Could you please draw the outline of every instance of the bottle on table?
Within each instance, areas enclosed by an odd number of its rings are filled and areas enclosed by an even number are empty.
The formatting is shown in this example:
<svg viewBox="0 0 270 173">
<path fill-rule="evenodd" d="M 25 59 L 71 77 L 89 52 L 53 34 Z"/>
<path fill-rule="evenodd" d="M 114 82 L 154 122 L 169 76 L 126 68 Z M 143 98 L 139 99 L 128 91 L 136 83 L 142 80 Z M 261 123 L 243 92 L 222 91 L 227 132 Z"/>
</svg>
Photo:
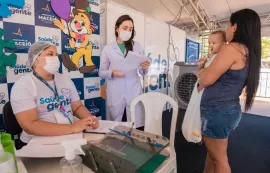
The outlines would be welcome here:
<svg viewBox="0 0 270 173">
<path fill-rule="evenodd" d="M 65 149 L 65 157 L 60 160 L 60 164 L 61 170 L 62 173 L 83 173 L 83 169 L 82 158 L 76 154 L 76 150 L 80 152 L 80 154 L 86 155 L 85 154 L 81 148 L 82 145 L 86 145 L 86 143 L 87 143 L 85 139 L 82 139 L 78 140 L 66 141 L 61 144 Z"/>
</svg>

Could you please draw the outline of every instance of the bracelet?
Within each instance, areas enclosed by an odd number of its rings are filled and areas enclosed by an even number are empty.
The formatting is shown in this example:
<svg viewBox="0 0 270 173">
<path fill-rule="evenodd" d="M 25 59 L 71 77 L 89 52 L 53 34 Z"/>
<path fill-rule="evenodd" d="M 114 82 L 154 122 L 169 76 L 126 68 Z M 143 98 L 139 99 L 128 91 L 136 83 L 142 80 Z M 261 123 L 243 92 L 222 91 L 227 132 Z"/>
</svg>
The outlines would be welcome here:
<svg viewBox="0 0 270 173">
<path fill-rule="evenodd" d="M 76 114 L 76 113 L 81 106 L 84 106 L 82 105 L 81 105 L 77 107 L 73 113 Z"/>
</svg>

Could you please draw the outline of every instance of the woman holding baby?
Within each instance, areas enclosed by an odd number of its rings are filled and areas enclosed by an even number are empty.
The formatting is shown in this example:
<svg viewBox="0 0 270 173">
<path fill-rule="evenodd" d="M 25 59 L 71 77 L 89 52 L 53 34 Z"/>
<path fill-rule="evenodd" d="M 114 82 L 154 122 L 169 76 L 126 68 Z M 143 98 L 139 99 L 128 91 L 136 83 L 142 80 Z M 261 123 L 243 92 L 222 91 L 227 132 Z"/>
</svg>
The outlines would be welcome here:
<svg viewBox="0 0 270 173">
<path fill-rule="evenodd" d="M 203 137 L 203 141 L 207 149 L 207 156 L 205 166 L 204 173 L 231 173 L 227 155 L 228 138 L 231 131 L 235 129 L 240 121 L 242 112 L 241 109 L 239 97 L 241 94 L 244 87 L 245 89 L 245 111 L 251 109 L 258 86 L 259 82 L 259 76 L 261 60 L 261 25 L 259 16 L 255 11 L 248 9 L 243 9 L 232 14 L 226 30 L 226 40 L 228 44 L 224 44 L 213 61 L 208 67 L 201 70 L 198 76 L 199 78 L 199 82 L 198 91 L 204 89 L 201 101 L 202 133 Z M 207 58 L 203 58 L 199 61 L 206 63 Z M 200 65 L 200 67 L 204 67 L 204 65 Z"/>
</svg>

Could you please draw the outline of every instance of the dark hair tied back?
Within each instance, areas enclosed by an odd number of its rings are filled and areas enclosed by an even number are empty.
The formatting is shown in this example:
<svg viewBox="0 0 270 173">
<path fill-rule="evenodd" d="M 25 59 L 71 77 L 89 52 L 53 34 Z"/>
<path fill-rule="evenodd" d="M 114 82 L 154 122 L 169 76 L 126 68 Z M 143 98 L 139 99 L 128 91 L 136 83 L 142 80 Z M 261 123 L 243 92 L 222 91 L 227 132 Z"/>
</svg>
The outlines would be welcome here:
<svg viewBox="0 0 270 173">
<path fill-rule="evenodd" d="M 128 15 L 123 15 L 121 16 L 120 16 L 116 22 L 115 27 L 115 35 L 118 39 L 119 36 L 117 30 L 124 21 L 131 21 L 133 24 L 134 26 L 134 22 L 132 18 Z M 125 43 L 126 51 L 125 57 L 127 56 L 128 52 L 129 51 L 133 51 L 133 49 L 134 41 L 133 41 L 135 34 L 135 27 L 133 27 L 131 38 L 127 41 L 123 42 Z"/>
</svg>

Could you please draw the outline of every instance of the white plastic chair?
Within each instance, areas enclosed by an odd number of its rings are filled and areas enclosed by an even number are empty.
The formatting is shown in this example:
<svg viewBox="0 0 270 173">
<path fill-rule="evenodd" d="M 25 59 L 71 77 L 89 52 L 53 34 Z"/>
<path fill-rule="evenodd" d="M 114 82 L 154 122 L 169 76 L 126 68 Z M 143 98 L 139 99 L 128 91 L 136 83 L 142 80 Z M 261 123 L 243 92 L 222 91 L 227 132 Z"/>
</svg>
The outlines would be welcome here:
<svg viewBox="0 0 270 173">
<path fill-rule="evenodd" d="M 160 173 L 177 173 L 176 155 L 174 145 L 176 128 L 176 124 L 178 112 L 178 106 L 176 101 L 172 98 L 164 94 L 157 92 L 151 92 L 149 93 L 143 94 L 135 98 L 131 103 L 131 121 L 135 123 L 134 127 L 136 127 L 135 116 L 135 107 L 140 101 L 144 105 L 145 111 L 145 124 L 144 131 L 163 136 L 162 135 L 162 115 L 164 108 L 165 104 L 168 103 L 172 105 L 173 111 L 171 123 L 170 136 L 170 142 L 169 146 L 164 150 L 168 151 L 170 155 L 155 172 Z"/>
</svg>

